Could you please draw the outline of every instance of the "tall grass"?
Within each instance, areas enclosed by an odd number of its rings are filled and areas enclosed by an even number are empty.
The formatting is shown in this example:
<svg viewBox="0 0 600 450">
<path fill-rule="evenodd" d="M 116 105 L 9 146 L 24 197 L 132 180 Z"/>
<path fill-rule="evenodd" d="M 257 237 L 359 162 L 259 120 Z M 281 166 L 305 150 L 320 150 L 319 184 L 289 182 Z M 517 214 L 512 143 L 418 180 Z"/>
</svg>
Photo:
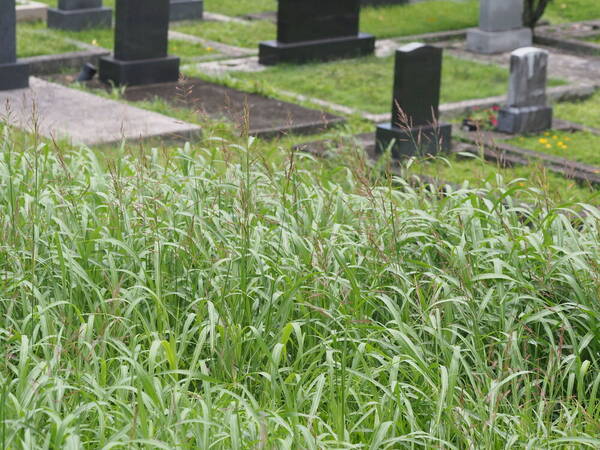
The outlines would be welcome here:
<svg viewBox="0 0 600 450">
<path fill-rule="evenodd" d="M 68 153 L 40 144 L 28 149 L 18 145 L 5 127 L 0 164 L 0 448 L 176 448 L 255 449 L 390 448 L 575 448 L 600 446 L 600 339 L 598 212 L 593 207 L 576 227 L 535 192 L 529 192 L 532 208 L 520 206 L 512 198 L 526 194 L 518 182 L 478 191 L 449 189 L 443 197 L 421 189 L 371 182 L 365 172 L 328 167 L 291 153 L 282 165 L 261 159 L 261 150 L 215 141 L 202 148 L 185 147 L 173 153 L 123 146 L 121 154 L 106 165 L 89 149 Z"/>
</svg>

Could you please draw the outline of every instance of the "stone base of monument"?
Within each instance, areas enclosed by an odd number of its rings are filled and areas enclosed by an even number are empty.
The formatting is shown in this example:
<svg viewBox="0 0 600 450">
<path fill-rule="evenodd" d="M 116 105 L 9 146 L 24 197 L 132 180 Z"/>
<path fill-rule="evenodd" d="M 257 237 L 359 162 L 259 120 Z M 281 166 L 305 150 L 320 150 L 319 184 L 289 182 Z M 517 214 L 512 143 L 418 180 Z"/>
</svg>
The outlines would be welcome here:
<svg viewBox="0 0 600 450">
<path fill-rule="evenodd" d="M 170 4 L 170 21 L 198 20 L 203 18 L 203 0 L 172 0 Z"/>
<path fill-rule="evenodd" d="M 99 77 L 102 82 L 107 83 L 111 83 L 117 86 L 130 86 L 173 82 L 179 80 L 179 73 L 180 59 L 177 57 L 169 56 L 164 58 L 130 61 L 117 60 L 112 57 L 105 57 L 100 59 L 99 64 Z"/>
<path fill-rule="evenodd" d="M 324 61 L 370 55 L 374 53 L 375 47 L 375 36 L 360 32 L 358 36 L 354 36 L 338 38 L 299 42 L 300 43 L 283 43 L 276 41 L 271 41 L 261 42 L 259 48 L 259 63 L 265 65 L 273 65 L 283 63 L 304 63 L 314 61 Z"/>
<path fill-rule="evenodd" d="M 497 129 L 501 132 L 512 134 L 520 134 L 540 132 L 552 128 L 553 115 L 553 111 L 552 107 L 546 106 L 537 106 L 533 107 L 508 107 L 502 108 L 499 112 Z"/>
<path fill-rule="evenodd" d="M 430 125 L 418 126 L 408 129 L 397 128 L 388 123 L 378 125 L 375 136 L 376 142 L 376 152 L 380 154 L 384 152 L 391 146 L 392 157 L 398 159 L 403 157 L 433 155 L 442 152 L 447 152 L 451 147 L 452 125 L 442 123 L 435 126 Z"/>
<path fill-rule="evenodd" d="M 15 62 L 17 63 L 0 64 L 0 91 L 27 88 L 29 85 L 29 65 L 21 62 Z"/>
<path fill-rule="evenodd" d="M 468 30 L 467 36 L 467 49 L 473 53 L 492 54 L 509 52 L 519 48 L 531 46 L 533 38 L 531 29 L 525 28 L 506 31 L 489 32 L 476 28 Z"/>
<path fill-rule="evenodd" d="M 62 10 L 53 8 L 49 8 L 47 14 L 47 23 L 49 28 L 76 31 L 93 28 L 110 28 L 112 25 L 112 9 L 104 7 L 95 8 L 72 10 Z"/>
</svg>

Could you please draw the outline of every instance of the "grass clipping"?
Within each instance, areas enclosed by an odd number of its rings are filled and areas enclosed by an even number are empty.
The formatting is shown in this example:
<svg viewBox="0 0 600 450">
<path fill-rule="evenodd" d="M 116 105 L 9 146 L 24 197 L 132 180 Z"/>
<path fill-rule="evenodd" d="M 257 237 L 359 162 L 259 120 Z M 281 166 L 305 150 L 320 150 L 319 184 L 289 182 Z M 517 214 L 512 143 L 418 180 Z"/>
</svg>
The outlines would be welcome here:
<svg viewBox="0 0 600 450">
<path fill-rule="evenodd" d="M 400 179 L 375 182 L 366 175 L 291 153 L 269 164 L 257 149 L 215 141 L 206 143 L 209 149 L 184 148 L 164 154 L 157 150 L 121 154 L 104 164 L 88 149 L 62 155 L 41 145 L 23 151 L 5 132 L 0 162 L 1 222 L 0 271 L 0 448 L 292 448 L 549 448 L 600 447 L 599 365 L 598 214 L 592 206 L 574 228 L 567 215 L 547 204 L 543 195 L 512 183 L 475 190 L 447 187 L 443 195 L 426 187 L 412 188 Z M 522 206 L 511 199 L 528 195 L 531 206 Z"/>
</svg>

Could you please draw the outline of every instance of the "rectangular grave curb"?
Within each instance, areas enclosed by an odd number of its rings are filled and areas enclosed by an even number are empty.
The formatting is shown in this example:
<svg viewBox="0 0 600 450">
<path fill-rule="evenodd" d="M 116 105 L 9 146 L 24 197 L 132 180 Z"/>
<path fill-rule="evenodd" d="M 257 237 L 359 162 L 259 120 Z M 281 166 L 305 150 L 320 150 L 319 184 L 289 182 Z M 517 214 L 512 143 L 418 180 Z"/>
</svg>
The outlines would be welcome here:
<svg viewBox="0 0 600 450">
<path fill-rule="evenodd" d="M 455 126 L 455 136 L 463 141 L 476 146 L 476 148 L 466 149 L 469 153 L 479 155 L 483 152 L 483 157 L 487 160 L 509 165 L 528 165 L 530 160 L 538 161 L 550 170 L 577 181 L 594 185 L 600 185 L 600 167 L 571 160 L 557 156 L 523 148 L 514 145 L 503 143 L 502 140 L 513 136 L 492 132 L 466 132 Z M 553 129 L 566 131 L 570 130 L 577 131 L 588 131 L 600 135 L 600 130 L 580 126 L 571 122 L 555 120 Z"/>
<path fill-rule="evenodd" d="M 124 98 L 131 102 L 161 98 L 177 107 L 201 111 L 214 118 L 224 118 L 231 123 L 240 125 L 242 118 L 238 117 L 247 107 L 251 117 L 258 117 L 258 121 L 250 120 L 250 135 L 268 139 L 290 134 L 303 135 L 321 132 L 334 126 L 344 124 L 347 120 L 342 117 L 281 100 L 254 93 L 250 93 L 205 80 L 190 78 L 176 83 L 158 84 L 132 87 L 125 90 Z M 275 126 L 278 120 L 268 119 L 272 116 L 257 116 L 252 112 L 254 107 L 256 111 L 269 111 L 277 119 L 285 117 L 281 114 L 292 114 L 289 118 L 279 121 L 279 126 Z M 177 95 L 178 90 L 190 93 L 182 96 Z"/>
<path fill-rule="evenodd" d="M 53 55 L 45 55 L 23 58 L 19 60 L 29 64 L 31 75 L 48 75 L 65 71 L 66 70 L 79 70 L 87 62 L 97 65 L 100 58 L 101 57 L 110 55 L 110 51 L 100 48 L 96 49 L 92 49 Z"/>
<path fill-rule="evenodd" d="M 600 56 L 600 45 L 565 37 L 560 37 L 555 35 L 539 33 L 534 36 L 534 43 L 551 47 L 554 47 L 565 51 L 582 55 L 593 56 Z"/>
<path fill-rule="evenodd" d="M 449 187 L 453 190 L 461 189 L 461 185 L 438 178 L 427 175 L 419 174 L 411 174 L 409 178 L 404 178 L 397 168 L 397 166 L 391 166 L 390 171 L 392 175 L 400 176 L 411 186 L 431 186 L 437 190 L 439 194 L 444 195 L 445 188 Z M 308 153 L 318 158 L 328 159 L 327 148 L 335 140 L 329 139 L 321 140 L 298 144 L 292 147 L 294 150 Z M 369 161 L 376 162 L 374 155 L 374 147 L 375 133 L 361 133 L 350 137 L 361 147 L 366 154 Z M 472 153 L 472 147 L 467 143 L 455 140 L 452 145 L 450 152 L 456 154 L 464 152 Z M 579 221 L 585 219 L 589 214 L 584 210 L 575 212 L 568 210 L 560 210 L 560 212 L 572 221 L 576 220 Z M 522 165 L 526 164 L 526 159 L 517 158 L 510 156 L 505 161 L 511 161 L 518 165 Z M 571 173 L 563 172 L 557 167 L 554 171 L 569 177 Z M 530 208 L 533 206 L 524 202 L 519 205 L 526 208 Z M 527 220 L 527 216 L 523 215 L 523 220 Z M 394 183 L 401 185 L 403 183 Z"/>
<path fill-rule="evenodd" d="M 47 21 L 47 15 L 48 5 L 41 3 L 32 1 L 28 1 L 27 3 L 16 6 L 16 16 L 17 22 L 24 22 Z"/>
</svg>

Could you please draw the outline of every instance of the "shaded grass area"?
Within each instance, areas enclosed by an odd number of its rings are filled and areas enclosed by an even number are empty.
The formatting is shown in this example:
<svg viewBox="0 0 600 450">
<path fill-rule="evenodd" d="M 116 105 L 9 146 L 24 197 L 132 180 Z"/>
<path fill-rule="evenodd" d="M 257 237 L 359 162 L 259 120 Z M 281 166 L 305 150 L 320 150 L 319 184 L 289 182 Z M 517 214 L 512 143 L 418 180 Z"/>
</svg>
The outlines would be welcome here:
<svg viewBox="0 0 600 450">
<path fill-rule="evenodd" d="M 177 31 L 210 40 L 233 46 L 255 49 L 258 51 L 258 44 L 262 41 L 275 39 L 276 33 L 276 25 L 267 21 L 250 21 L 246 23 L 228 22 L 181 22 L 172 24 L 171 28 Z"/>
<path fill-rule="evenodd" d="M 408 35 L 460 29 L 477 26 L 479 17 L 479 2 L 475 0 L 461 1 L 445 0 L 447 1 L 429 1 L 407 5 L 363 8 L 361 12 L 361 30 L 373 34 L 379 38 L 396 37 Z"/>
<path fill-rule="evenodd" d="M 251 73 L 236 72 L 232 76 L 244 80 L 248 80 L 255 88 L 267 91 L 272 88 L 292 91 L 372 113 L 385 113 L 391 110 L 393 79 L 393 56 L 383 58 L 372 57 L 300 66 L 283 65 L 267 69 L 263 72 Z M 441 99 L 442 103 L 501 95 L 505 93 L 508 85 L 508 71 L 500 67 L 463 60 L 445 55 L 443 65 Z M 561 82 L 554 80 L 550 84 L 560 84 Z"/>
<path fill-rule="evenodd" d="M 91 29 L 79 32 L 75 32 L 59 30 L 49 30 L 42 21 L 35 23 L 20 23 L 17 30 L 18 53 L 19 57 L 35 56 L 49 54 L 57 54 L 83 50 L 69 40 L 72 40 L 112 50 L 114 46 L 114 31 L 110 29 Z M 211 47 L 178 39 L 170 39 L 169 44 L 169 53 L 185 59 L 189 59 L 201 56 L 217 54 Z"/>
<path fill-rule="evenodd" d="M 587 132 L 572 132 L 552 130 L 551 131 L 529 136 L 520 137 L 516 137 L 506 141 L 517 146 L 524 148 L 541 152 L 600 167 L 600 136 Z"/>
<path fill-rule="evenodd" d="M 253 13 L 257 13 L 269 11 L 275 11 L 277 8 L 277 4 L 276 0 L 205 0 L 204 5 L 205 11 L 219 13 L 232 16 L 238 16 Z"/>
<path fill-rule="evenodd" d="M 581 21 L 587 20 L 600 19 L 600 2 L 593 0 L 555 0 L 548 5 L 544 18 L 555 24 L 564 22 Z"/>
<path fill-rule="evenodd" d="M 568 120 L 586 125 L 587 126 L 600 129 L 600 92 L 596 92 L 592 97 L 583 101 L 564 103 L 558 103 L 554 105 L 555 115 L 561 119 Z"/>
<path fill-rule="evenodd" d="M 576 226 L 559 214 L 546 194 L 517 184 L 492 183 L 477 192 L 465 188 L 442 196 L 423 189 L 394 189 L 389 178 L 370 175 L 359 158 L 328 163 L 257 141 L 250 148 L 241 141 L 210 141 L 180 148 L 125 145 L 104 161 L 92 150 L 38 145 L 34 138 L 21 140 L 2 128 L 0 146 L 0 209 L 5 212 L 0 261 L 0 293 L 0 386 L 4 402 L 0 402 L 3 442 L 7 448 L 201 448 L 228 449 L 265 448 L 312 449 L 369 448 L 502 448 L 508 442 L 516 448 L 574 448 L 600 445 L 598 398 L 600 343 L 597 339 L 598 210 Z"/>
</svg>

